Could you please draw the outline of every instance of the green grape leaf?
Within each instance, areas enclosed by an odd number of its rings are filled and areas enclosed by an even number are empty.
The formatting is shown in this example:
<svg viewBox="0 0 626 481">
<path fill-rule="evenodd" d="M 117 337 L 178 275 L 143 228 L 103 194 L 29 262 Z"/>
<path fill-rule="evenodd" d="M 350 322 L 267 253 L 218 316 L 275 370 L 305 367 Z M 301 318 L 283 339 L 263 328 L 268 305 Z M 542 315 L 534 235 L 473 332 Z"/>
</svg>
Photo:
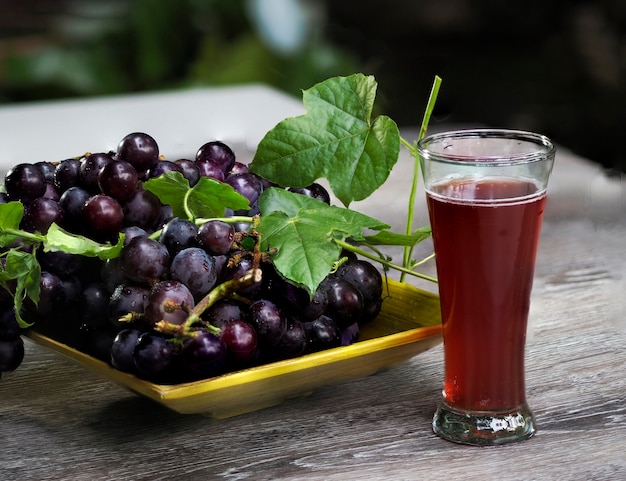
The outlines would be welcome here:
<svg viewBox="0 0 626 481">
<path fill-rule="evenodd" d="M 20 314 L 23 301 L 27 298 L 31 299 L 35 304 L 39 302 L 40 286 L 39 281 L 41 273 L 41 269 L 36 257 L 36 251 L 27 252 L 16 249 L 11 249 L 6 253 L 5 262 L 0 265 L 0 285 L 13 295 L 14 309 L 18 323 L 23 329 L 31 326 L 25 321 Z M 13 284 L 9 281 L 15 281 Z"/>
<path fill-rule="evenodd" d="M 320 218 L 317 222 L 324 226 L 332 225 L 334 229 L 345 231 L 355 236 L 361 237 L 363 229 L 383 230 L 389 228 L 388 224 L 356 211 L 337 206 L 332 206 L 313 198 L 278 188 L 269 188 L 263 192 L 259 199 L 259 208 L 262 215 L 278 211 L 293 217 L 305 210 L 314 211 Z"/>
<path fill-rule="evenodd" d="M 0 246 L 6 246 L 11 244 L 16 240 L 21 237 L 12 232 L 6 232 L 9 231 L 15 231 L 19 229 L 25 208 L 21 202 L 10 202 L 5 204 L 0 204 Z"/>
<path fill-rule="evenodd" d="M 205 177 L 201 177 L 197 184 L 192 187 L 180 172 L 168 172 L 157 178 L 151 179 L 144 183 L 144 188 L 156 195 L 163 204 L 170 204 L 174 216 L 185 219 L 220 217 L 224 216 L 226 208 L 234 210 L 250 208 L 247 199 L 234 190 L 229 184 Z"/>
<path fill-rule="evenodd" d="M 25 264 L 28 266 L 28 271 L 16 279 L 17 283 L 14 298 L 14 309 L 18 323 L 23 328 L 31 327 L 32 323 L 28 323 L 21 315 L 22 306 L 24 299 L 31 299 L 36 305 L 39 301 L 41 269 L 39 262 L 37 261 L 34 251 L 27 256 Z"/>
<path fill-rule="evenodd" d="M 223 217 L 226 208 L 234 210 L 246 210 L 250 209 L 248 200 L 237 192 L 228 184 L 206 177 L 201 177 L 197 184 L 191 190 L 187 198 L 187 206 L 189 210 L 195 218 L 202 218 Z"/>
<path fill-rule="evenodd" d="M 7 281 L 17 279 L 28 274 L 31 266 L 31 260 L 33 257 L 32 253 L 27 252 L 16 249 L 12 249 L 7 251 L 4 262 L 0 264 L 0 281 L 4 286 Z"/>
<path fill-rule="evenodd" d="M 261 211 L 261 217 L 257 230 L 261 235 L 261 249 L 273 251 L 272 261 L 281 275 L 293 283 L 304 288 L 312 295 L 322 280 L 329 274 L 340 255 L 342 248 L 333 240 L 364 239 L 363 230 L 368 229 L 378 230 L 388 228 L 387 224 L 358 212 L 345 208 L 327 205 L 323 202 L 280 189 L 267 189 L 259 199 L 259 207 Z"/>
<path fill-rule="evenodd" d="M 273 248 L 277 250 L 272 259 L 273 264 L 283 277 L 295 284 L 306 289 L 312 295 L 321 281 L 327 276 L 341 252 L 341 247 L 333 242 L 329 242 L 333 237 L 323 230 L 305 214 L 301 217 L 296 218 L 287 216 L 284 212 L 277 211 L 266 215 L 262 215 L 258 230 L 262 235 L 261 249 Z M 303 242 L 304 238 L 314 243 Z"/>
<path fill-rule="evenodd" d="M 148 180 L 143 183 L 144 189 L 153 193 L 158 197 L 162 204 L 170 205 L 174 216 L 183 218 L 187 218 L 184 206 L 186 195 L 190 188 L 188 180 L 179 172 L 168 172 L 158 177 Z"/>
<path fill-rule="evenodd" d="M 71 254 L 78 254 L 90 257 L 97 257 L 104 260 L 114 258 L 118 256 L 123 246 L 124 235 L 120 234 L 117 244 L 101 244 L 89 238 L 69 233 L 64 230 L 54 223 L 50 227 L 43 242 L 44 251 L 62 251 Z"/>
<path fill-rule="evenodd" d="M 351 202 L 365 199 L 380 187 L 387 179 L 398 158 L 400 147 L 400 135 L 396 123 L 386 115 L 371 120 L 377 85 L 374 77 L 361 74 L 355 74 L 347 77 L 334 77 L 324 81 L 303 92 L 303 102 L 307 111 L 304 115 L 285 119 L 268 132 L 259 144 L 249 170 L 272 182 L 283 186 L 304 187 L 321 178 L 327 178 L 331 189 L 344 206 L 348 207 Z"/>
<path fill-rule="evenodd" d="M 300 209 L 309 208 L 309 209 L 324 208 L 322 204 L 327 205 L 320 201 L 307 196 L 293 193 L 280 188 L 270 187 L 263 192 L 259 198 L 259 207 L 262 214 L 277 211 L 283 212 L 290 216 L 297 214 Z"/>
</svg>

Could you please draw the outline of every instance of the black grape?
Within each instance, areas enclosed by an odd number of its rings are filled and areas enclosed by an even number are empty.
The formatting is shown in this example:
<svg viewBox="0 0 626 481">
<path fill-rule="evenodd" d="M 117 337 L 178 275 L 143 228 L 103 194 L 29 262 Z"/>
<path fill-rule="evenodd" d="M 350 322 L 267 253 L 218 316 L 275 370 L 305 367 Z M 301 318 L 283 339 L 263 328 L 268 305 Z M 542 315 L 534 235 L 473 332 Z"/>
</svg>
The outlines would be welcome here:
<svg viewBox="0 0 626 481">
<path fill-rule="evenodd" d="M 83 230 L 82 210 L 84 205 L 91 196 L 91 194 L 84 188 L 77 186 L 70 187 L 62 193 L 59 199 L 59 203 L 64 212 L 63 221 L 63 227 L 73 232 L 78 233 L 82 232 Z"/>
<path fill-rule="evenodd" d="M 123 203 L 122 207 L 124 218 L 124 224 L 127 226 L 136 226 L 142 228 L 147 231 L 152 231 L 159 219 L 161 212 L 161 204 L 157 196 L 151 192 L 141 189 L 137 189 L 127 201 Z"/>
<path fill-rule="evenodd" d="M 170 267 L 170 274 L 171 278 L 185 284 L 189 289 L 196 300 L 200 299 L 210 292 L 215 285 L 217 280 L 217 273 L 214 258 L 201 248 L 195 247 L 189 247 L 178 252 L 172 260 Z"/>
<path fill-rule="evenodd" d="M 157 241 L 146 236 L 139 236 L 132 239 L 127 245 L 123 247 L 120 256 L 120 264 L 123 271 L 128 278 L 138 283 L 149 284 L 153 281 L 165 277 L 169 270 L 170 256 L 167 248 Z"/>
<path fill-rule="evenodd" d="M 184 365 L 194 373 L 204 378 L 218 375 L 224 371 L 227 358 L 227 348 L 223 341 L 218 337 L 208 331 L 198 331 L 191 337 L 185 340 L 182 351 Z"/>
<path fill-rule="evenodd" d="M 267 294 L 272 300 L 279 303 L 292 314 L 299 314 L 307 305 L 309 301 L 309 295 L 306 290 L 293 285 L 282 278 L 273 270 L 269 275 L 264 275 L 264 281 Z"/>
<path fill-rule="evenodd" d="M 42 196 L 43 197 L 57 201 L 59 201 L 60 197 L 60 195 L 53 182 L 48 181 L 47 180 L 45 184 L 46 188 Z"/>
<path fill-rule="evenodd" d="M 264 272 L 264 281 L 269 283 L 266 287 L 266 295 L 271 299 L 278 303 L 293 316 L 307 320 L 313 320 L 325 313 L 328 303 L 327 296 L 325 290 L 321 288 L 317 289 L 312 299 L 307 291 L 288 282 L 283 279 L 275 272 L 268 275 Z M 271 279 L 268 282 L 267 278 Z"/>
<path fill-rule="evenodd" d="M 144 236 L 148 235 L 147 231 L 140 227 L 136 226 L 127 226 L 121 229 L 120 233 L 124 234 L 124 245 L 126 245 L 134 238 L 140 236 Z"/>
<path fill-rule="evenodd" d="M 323 288 L 318 288 L 315 292 L 312 299 L 308 303 L 301 313 L 303 319 L 308 320 L 313 320 L 319 317 L 325 313 L 328 305 L 328 298 L 326 292 Z"/>
<path fill-rule="evenodd" d="M 116 241 L 119 232 L 124 225 L 124 215 L 121 205 L 112 197 L 102 194 L 98 194 L 93 196 L 85 202 L 82 211 L 82 219 L 85 225 L 86 231 L 91 238 L 100 241 Z"/>
<path fill-rule="evenodd" d="M 292 192 L 301 194 L 306 196 L 312 198 L 319 200 L 329 205 L 330 205 L 331 201 L 330 196 L 327 190 L 321 185 L 317 183 L 314 183 L 306 187 L 298 188 L 289 188 L 288 190 Z"/>
<path fill-rule="evenodd" d="M 237 318 L 228 321 L 222 325 L 220 335 L 221 339 L 227 347 L 230 361 L 237 365 L 245 362 L 249 360 L 255 355 L 257 348 L 257 335 L 255 329 L 248 323 L 241 319 Z"/>
<path fill-rule="evenodd" d="M 121 318 L 130 314 L 134 318 L 140 317 L 144 314 L 150 293 L 150 289 L 145 286 L 130 285 L 124 284 L 118 285 L 110 296 L 106 311 L 109 322 L 116 328 L 121 328 L 129 324 L 120 320 Z"/>
<path fill-rule="evenodd" d="M 235 231 L 231 224 L 217 220 L 211 220 L 201 225 L 197 231 L 197 241 L 206 251 L 213 255 L 223 255 L 228 253 L 232 247 L 234 239 Z"/>
<path fill-rule="evenodd" d="M 144 332 L 138 338 L 132 356 L 134 365 L 141 377 L 148 379 L 155 382 L 166 382 L 171 380 L 175 364 L 175 352 L 174 345 L 166 338 L 150 332 Z"/>
<path fill-rule="evenodd" d="M 208 322 L 210 322 L 213 326 L 221 328 L 230 321 L 235 320 L 247 319 L 247 308 L 242 302 L 231 299 L 223 299 L 214 304 L 205 311 L 204 316 Z"/>
<path fill-rule="evenodd" d="M 156 140 L 149 135 L 144 133 L 137 132 L 126 135 L 119 143 L 117 149 L 117 158 L 129 162 L 136 170 L 140 175 L 146 172 L 156 164 L 159 158 L 159 149 Z"/>
<path fill-rule="evenodd" d="M 200 176 L 214 179 L 223 182 L 226 176 L 221 168 L 217 165 L 211 162 L 196 162 L 197 166 Z"/>
<path fill-rule="evenodd" d="M 160 207 L 155 225 L 155 230 L 161 229 L 170 221 L 175 217 L 171 205 L 165 204 Z"/>
<path fill-rule="evenodd" d="M 334 320 L 327 316 L 324 315 L 316 320 L 304 323 L 304 326 L 307 332 L 308 344 L 308 351 L 315 352 L 339 346 L 341 345 L 341 331 Z"/>
<path fill-rule="evenodd" d="M 257 300 L 250 305 L 249 312 L 250 321 L 257 333 L 259 341 L 262 347 L 272 346 L 276 344 L 286 331 L 288 326 L 287 319 L 282 311 L 274 302 L 267 300 Z"/>
<path fill-rule="evenodd" d="M 54 173 L 56 169 L 56 165 L 51 162 L 47 161 L 40 161 L 33 164 L 41 171 L 44 176 L 46 182 L 54 182 Z"/>
<path fill-rule="evenodd" d="M 263 190 L 263 186 L 262 183 L 256 175 L 251 173 L 230 174 L 225 180 L 225 182 L 232 186 L 234 190 L 246 198 L 251 206 L 255 204 Z"/>
<path fill-rule="evenodd" d="M 145 314 L 146 320 L 153 325 L 160 321 L 164 321 L 168 323 L 179 325 L 183 324 L 187 318 L 189 310 L 195 306 L 195 302 L 192 294 L 188 288 L 183 284 L 177 281 L 171 280 L 167 280 L 156 283 L 151 289 L 146 303 Z"/>
<path fill-rule="evenodd" d="M 163 160 L 158 160 L 156 164 L 148 171 L 147 176 L 149 178 L 155 178 L 160 176 L 168 172 L 177 172 L 183 174 L 182 167 L 171 161 Z"/>
<path fill-rule="evenodd" d="M 175 160 L 174 163 L 179 166 L 183 175 L 189 183 L 190 187 L 192 187 L 196 185 L 200 177 L 200 172 L 198 167 L 195 162 L 189 159 L 183 159 L 185 158 Z"/>
<path fill-rule="evenodd" d="M 364 305 L 363 312 L 359 321 L 362 325 L 376 318 L 378 315 L 382 306 L 383 281 L 380 272 L 370 263 L 364 260 L 352 259 L 342 265 L 336 273 L 336 276 L 349 282 L 357 288 L 361 292 Z"/>
<path fill-rule="evenodd" d="M 165 224 L 162 230 L 158 241 L 167 248 L 171 256 L 175 256 L 180 251 L 187 248 L 197 246 L 196 236 L 199 228 L 192 222 L 186 219 L 175 217 Z"/>
<path fill-rule="evenodd" d="M 67 159 L 60 162 L 55 169 L 54 178 L 54 184 L 61 193 L 69 189 L 70 187 L 79 186 L 80 182 L 80 171 L 81 163 L 79 159 Z"/>
<path fill-rule="evenodd" d="M 327 295 L 328 303 L 326 310 L 326 314 L 336 321 L 339 327 L 346 327 L 360 320 L 364 310 L 364 306 L 362 296 L 359 290 L 346 280 L 338 278 L 330 277 L 323 282 L 323 287 Z"/>
<path fill-rule="evenodd" d="M 364 260 L 357 259 L 342 264 L 336 272 L 336 276 L 349 282 L 357 288 L 361 292 L 364 302 L 369 303 L 377 300 L 381 298 L 383 290 L 383 283 L 381 274 L 372 264 Z"/>
<path fill-rule="evenodd" d="M 128 162 L 121 160 L 117 160 L 109 163 L 102 168 L 97 178 L 98 185 L 101 192 L 112 197 L 122 203 L 128 201 L 133 197 L 138 186 L 138 175 L 136 169 Z"/>
<path fill-rule="evenodd" d="M 143 332 L 137 329 L 130 328 L 128 329 L 123 329 L 117 333 L 112 343 L 110 350 L 110 362 L 112 366 L 124 372 L 136 373 L 137 369 L 134 362 L 133 353 L 138 340 Z"/>
<path fill-rule="evenodd" d="M 82 158 L 80 162 L 80 181 L 82 186 L 89 191 L 95 193 L 100 192 L 99 182 L 98 181 L 100 173 L 105 166 L 113 161 L 112 157 L 106 153 L 92 153 L 94 154 L 89 154 Z"/>
<path fill-rule="evenodd" d="M 295 320 L 290 322 L 286 330 L 275 345 L 274 348 L 276 352 L 274 353 L 280 358 L 293 358 L 302 355 L 308 347 L 308 336 L 306 328 L 302 322 Z"/>
<path fill-rule="evenodd" d="M 46 180 L 44 175 L 40 169 L 34 165 L 25 163 L 21 163 L 13 167 L 5 174 L 4 183 L 6 191 L 9 196 L 12 200 L 19 200 L 27 203 L 41 196 L 45 192 L 46 186 Z"/>
<path fill-rule="evenodd" d="M 36 310 L 39 315 L 46 316 L 59 310 L 59 308 L 64 307 L 66 299 L 65 289 L 62 280 L 56 275 L 46 271 L 42 271 L 40 279 L 40 295 Z"/>
<path fill-rule="evenodd" d="M 196 154 L 196 163 L 210 162 L 220 169 L 225 174 L 230 172 L 235 163 L 235 155 L 231 148 L 223 142 L 217 141 L 213 141 L 206 143 L 200 147 Z"/>
<path fill-rule="evenodd" d="M 52 199 L 43 197 L 39 197 L 30 202 L 25 210 L 21 225 L 24 230 L 32 232 L 39 232 L 45 235 L 48 231 L 53 222 L 60 226 L 63 222 L 64 213 L 58 201 Z"/>
</svg>

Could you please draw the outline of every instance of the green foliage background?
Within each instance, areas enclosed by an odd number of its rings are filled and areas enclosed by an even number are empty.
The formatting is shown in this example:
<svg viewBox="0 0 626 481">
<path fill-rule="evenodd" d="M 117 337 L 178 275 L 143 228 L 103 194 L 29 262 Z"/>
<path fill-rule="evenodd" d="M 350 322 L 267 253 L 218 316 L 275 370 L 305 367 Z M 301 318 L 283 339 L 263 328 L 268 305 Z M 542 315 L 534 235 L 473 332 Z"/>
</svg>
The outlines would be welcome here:
<svg viewBox="0 0 626 481">
<path fill-rule="evenodd" d="M 302 48 L 287 55 L 271 49 L 257 33 L 251 23 L 245 2 L 216 0 L 136 0 L 128 2 L 112 0 L 108 3 L 109 8 L 95 13 L 86 10 L 90 3 L 94 6 L 99 2 L 69 4 L 71 22 L 56 30 L 46 45 L 28 52 L 16 51 L 5 56 L 0 69 L 0 102 L 88 96 L 177 88 L 199 85 L 217 85 L 259 82 L 271 85 L 299 97 L 301 89 L 334 75 L 347 75 L 359 69 L 352 57 L 326 41 L 320 32 L 312 31 Z"/>
</svg>

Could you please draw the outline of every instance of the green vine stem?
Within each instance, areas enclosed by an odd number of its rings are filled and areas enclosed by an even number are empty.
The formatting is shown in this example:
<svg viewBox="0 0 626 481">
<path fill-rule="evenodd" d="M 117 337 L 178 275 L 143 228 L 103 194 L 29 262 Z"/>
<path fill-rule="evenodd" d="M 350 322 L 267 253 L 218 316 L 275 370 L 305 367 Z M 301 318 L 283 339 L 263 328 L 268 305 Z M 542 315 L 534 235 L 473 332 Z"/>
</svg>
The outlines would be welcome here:
<svg viewBox="0 0 626 481">
<path fill-rule="evenodd" d="M 30 242 L 39 243 L 43 243 L 46 239 L 45 235 L 34 233 L 18 229 L 6 228 L 0 228 L 0 234 L 12 235 L 21 238 L 22 240 L 26 240 Z"/>
<path fill-rule="evenodd" d="M 417 142 L 423 138 L 426 134 L 432 113 L 434 109 L 442 79 L 438 76 L 435 77 L 423 118 L 418 138 L 418 140 L 412 145 L 405 140 L 401 138 L 402 144 L 406 146 L 414 160 L 413 176 L 408 206 L 406 229 L 406 234 L 410 235 L 413 229 L 413 224 L 416 194 L 419 182 L 420 168 L 419 156 L 417 152 Z M 408 246 L 404 248 L 403 263 L 403 267 L 408 269 L 411 264 L 411 258 L 413 254 L 413 247 Z M 400 281 L 404 283 L 407 272 L 402 270 Z"/>
<path fill-rule="evenodd" d="M 345 249 L 353 252 L 369 259 L 380 263 L 385 267 L 399 271 L 403 275 L 410 275 L 436 283 L 437 279 L 431 276 L 415 271 L 408 267 L 401 266 L 393 263 L 385 259 L 372 254 L 367 251 L 347 242 L 337 239 L 333 240 L 340 246 Z M 419 265 L 429 259 L 429 257 L 415 266 Z"/>
<path fill-rule="evenodd" d="M 201 218 L 196 218 L 192 221 L 197 225 L 200 226 L 210 221 L 221 221 L 227 223 L 233 224 L 238 223 L 253 223 L 255 219 L 254 217 L 246 216 L 232 216 L 230 217 Z M 162 233 L 162 229 L 158 229 L 148 236 L 154 240 L 158 240 Z M 185 209 L 188 215 L 191 216 L 191 214 Z M 186 217 L 191 220 L 194 217 Z"/>
</svg>

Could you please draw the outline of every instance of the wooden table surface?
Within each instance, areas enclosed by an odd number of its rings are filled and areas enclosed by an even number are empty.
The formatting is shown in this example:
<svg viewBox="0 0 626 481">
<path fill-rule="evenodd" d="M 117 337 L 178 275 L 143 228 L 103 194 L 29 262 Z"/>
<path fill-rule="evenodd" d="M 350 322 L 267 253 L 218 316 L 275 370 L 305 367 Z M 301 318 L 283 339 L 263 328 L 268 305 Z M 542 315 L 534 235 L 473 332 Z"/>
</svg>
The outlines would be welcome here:
<svg viewBox="0 0 626 481">
<path fill-rule="evenodd" d="M 290 400 L 278 406 L 224 420 L 178 414 L 131 393 L 52 352 L 28 342 L 25 361 L 20 368 L 0 381 L 0 479 L 5 481 L 82 480 L 364 480 L 581 480 L 626 480 L 626 255 L 626 179 L 608 178 L 595 166 L 561 148 L 557 156 L 537 264 L 527 348 L 527 396 L 539 428 L 534 438 L 514 445 L 480 448 L 452 444 L 433 435 L 430 420 L 441 395 L 443 350 L 441 345 L 375 375 L 316 390 L 309 396 Z M 352 206 L 402 229 L 412 160 L 404 152 L 389 181 L 373 199 Z M 418 223 L 425 221 L 425 205 L 420 197 Z"/>
</svg>

